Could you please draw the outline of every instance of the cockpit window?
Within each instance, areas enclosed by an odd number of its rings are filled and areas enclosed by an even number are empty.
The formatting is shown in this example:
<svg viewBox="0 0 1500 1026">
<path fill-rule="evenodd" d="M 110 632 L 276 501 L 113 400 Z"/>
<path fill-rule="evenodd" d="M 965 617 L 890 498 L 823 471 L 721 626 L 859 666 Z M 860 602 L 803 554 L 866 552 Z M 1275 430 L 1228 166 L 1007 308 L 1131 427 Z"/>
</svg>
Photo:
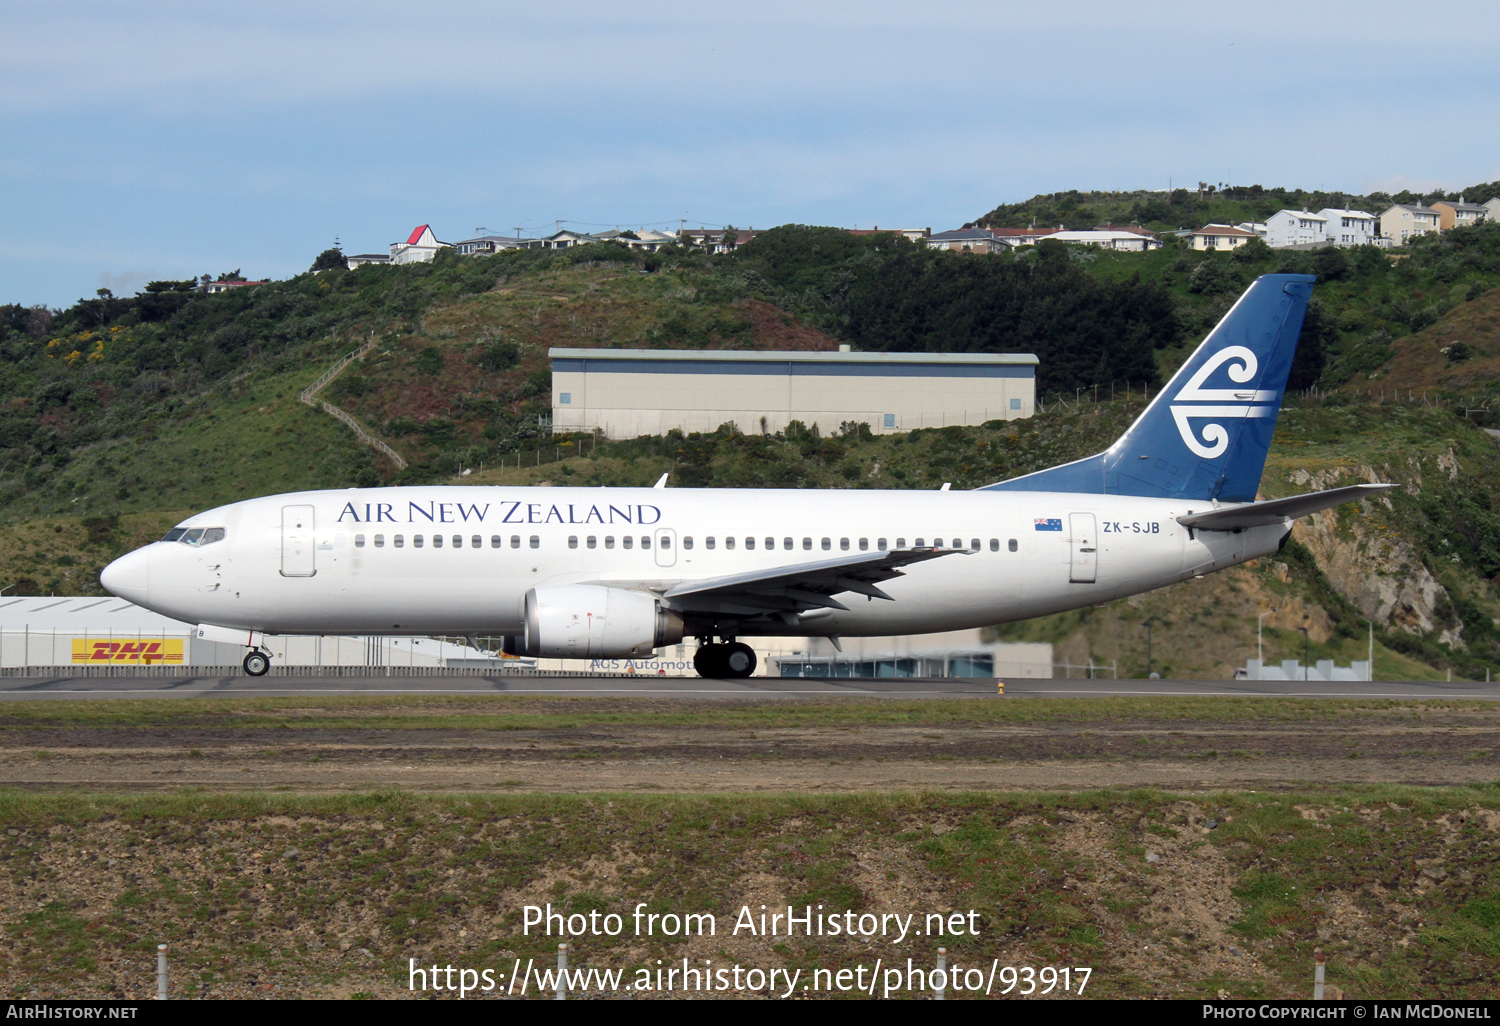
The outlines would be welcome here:
<svg viewBox="0 0 1500 1026">
<path fill-rule="evenodd" d="M 173 529 L 161 540 L 166 541 L 177 541 L 186 545 L 199 547 L 221 541 L 227 536 L 224 528 Z"/>
</svg>

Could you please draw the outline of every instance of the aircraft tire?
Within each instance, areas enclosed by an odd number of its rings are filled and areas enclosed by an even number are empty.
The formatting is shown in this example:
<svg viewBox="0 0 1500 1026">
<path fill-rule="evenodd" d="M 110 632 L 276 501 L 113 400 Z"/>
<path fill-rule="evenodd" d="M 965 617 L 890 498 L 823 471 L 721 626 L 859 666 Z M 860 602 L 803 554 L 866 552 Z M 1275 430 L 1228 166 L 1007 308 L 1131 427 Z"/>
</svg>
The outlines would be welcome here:
<svg viewBox="0 0 1500 1026">
<path fill-rule="evenodd" d="M 242 664 L 246 674 L 255 677 L 264 676 L 270 669 L 270 660 L 268 656 L 258 651 L 252 651 L 245 656 Z"/>
<path fill-rule="evenodd" d="M 720 661 L 726 676 L 737 679 L 751 677 L 759 664 L 756 654 L 750 646 L 738 642 L 725 646 Z"/>
<path fill-rule="evenodd" d="M 725 665 L 724 652 L 727 646 L 719 644 L 708 644 L 700 647 L 696 652 L 693 659 L 695 671 L 703 678 L 718 678 L 728 675 L 728 670 Z"/>
</svg>

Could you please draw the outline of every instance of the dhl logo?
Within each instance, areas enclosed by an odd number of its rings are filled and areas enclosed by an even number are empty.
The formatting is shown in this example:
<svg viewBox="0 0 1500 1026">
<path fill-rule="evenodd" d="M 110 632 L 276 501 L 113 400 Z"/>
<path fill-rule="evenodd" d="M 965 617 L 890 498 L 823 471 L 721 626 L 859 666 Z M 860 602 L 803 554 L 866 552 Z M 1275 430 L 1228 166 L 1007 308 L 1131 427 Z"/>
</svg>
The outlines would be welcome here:
<svg viewBox="0 0 1500 1026">
<path fill-rule="evenodd" d="M 182 663 L 184 656 L 182 639 L 126 640 L 72 639 L 72 662 L 76 664 L 97 663 L 133 663 L 140 664 L 167 663 Z"/>
</svg>

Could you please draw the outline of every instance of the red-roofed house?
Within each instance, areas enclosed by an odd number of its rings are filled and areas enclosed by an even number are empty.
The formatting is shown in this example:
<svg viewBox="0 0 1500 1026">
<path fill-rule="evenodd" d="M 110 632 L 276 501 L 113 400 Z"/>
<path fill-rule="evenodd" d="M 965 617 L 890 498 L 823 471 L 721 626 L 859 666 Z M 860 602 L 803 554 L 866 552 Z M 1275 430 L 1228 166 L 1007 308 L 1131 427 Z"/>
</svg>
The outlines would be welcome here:
<svg viewBox="0 0 1500 1026">
<path fill-rule="evenodd" d="M 439 249 L 451 245 L 437 241 L 428 224 L 414 228 L 404 243 L 393 243 L 390 247 L 390 263 L 400 264 L 432 261 Z"/>
</svg>

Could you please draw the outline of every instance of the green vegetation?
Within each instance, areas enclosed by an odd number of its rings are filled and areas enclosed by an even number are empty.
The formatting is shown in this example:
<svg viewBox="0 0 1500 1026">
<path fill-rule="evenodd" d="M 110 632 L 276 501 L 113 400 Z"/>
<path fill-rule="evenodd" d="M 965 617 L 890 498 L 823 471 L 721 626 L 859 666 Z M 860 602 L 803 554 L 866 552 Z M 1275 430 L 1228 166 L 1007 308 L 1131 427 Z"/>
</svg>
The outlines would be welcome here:
<svg viewBox="0 0 1500 1026">
<path fill-rule="evenodd" d="M 0 916 L 12 955 L 0 973 L 11 998 L 149 994 L 151 954 L 158 940 L 172 945 L 175 991 L 182 996 L 250 995 L 275 986 L 285 996 L 399 995 L 408 987 L 408 959 L 510 971 L 515 959 L 551 963 L 558 938 L 522 933 L 521 905 L 550 903 L 561 913 L 650 911 L 711 913 L 718 919 L 713 938 L 572 937 L 572 965 L 630 969 L 681 958 L 812 971 L 911 959 L 930 968 L 938 944 L 948 946 L 950 964 L 1092 966 L 1086 997 L 1307 997 L 1315 948 L 1329 954 L 1329 981 L 1355 998 L 1487 997 L 1500 944 L 1500 869 L 1491 852 L 1500 826 L 1500 792 L 1493 787 L 1421 789 L 1353 786 L 1262 795 L 1129 792 L 728 797 L 612 795 L 423 797 L 393 791 L 321 797 L 186 794 L 145 797 L 0 794 L 0 865 L 14 899 Z M 975 911 L 978 936 L 909 936 L 904 944 L 837 937 L 751 938 L 731 931 L 741 906 L 763 903 L 902 915 Z"/>
<path fill-rule="evenodd" d="M 972 699 L 808 701 L 660 708 L 639 700 L 456 695 L 245 699 L 231 696 L 193 699 L 94 702 L 48 701 L 9 703 L 0 708 L 0 730 L 169 727 L 221 730 L 307 729 L 330 730 L 542 730 L 602 726 L 721 727 L 725 729 L 869 725 L 993 723 L 1139 722 L 1159 727 L 1176 723 L 1219 722 L 1243 724 L 1335 721 L 1357 716 L 1393 723 L 1471 713 L 1493 713 L 1497 708 L 1490 702 L 1196 697 L 1001 700 L 980 696 Z"/>
</svg>

